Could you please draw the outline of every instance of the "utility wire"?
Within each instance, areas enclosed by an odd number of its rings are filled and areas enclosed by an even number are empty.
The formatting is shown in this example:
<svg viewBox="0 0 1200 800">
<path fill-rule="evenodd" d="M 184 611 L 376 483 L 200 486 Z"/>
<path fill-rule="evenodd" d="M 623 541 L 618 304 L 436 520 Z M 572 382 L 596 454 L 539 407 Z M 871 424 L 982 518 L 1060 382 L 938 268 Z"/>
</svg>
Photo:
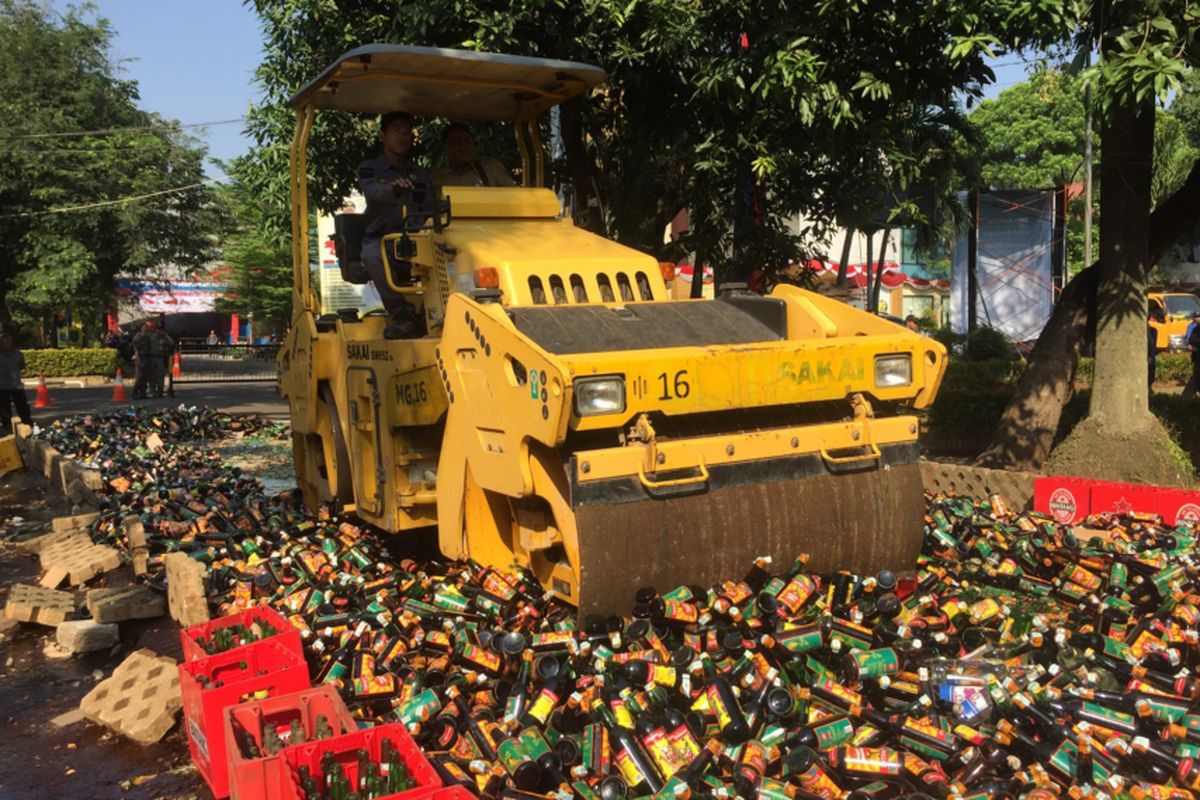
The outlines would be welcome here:
<svg viewBox="0 0 1200 800">
<path fill-rule="evenodd" d="M 238 118 L 178 125 L 163 124 L 143 126 L 127 127 L 94 130 L 88 131 L 58 132 L 12 135 L 0 135 L 0 141 L 4 141 L 51 138 L 67 138 L 104 135 L 119 133 L 158 130 L 170 128 L 191 128 L 206 127 L 239 123 L 246 121 L 245 117 Z"/>
<path fill-rule="evenodd" d="M 64 213 L 68 213 L 130 203 L 158 196 L 182 192 L 203 186 L 211 181 L 203 181 L 184 186 L 133 196 L 73 206 L 55 208 L 31 212 L 23 212 L 0 215 L 0 219 L 30 217 Z"/>
</svg>

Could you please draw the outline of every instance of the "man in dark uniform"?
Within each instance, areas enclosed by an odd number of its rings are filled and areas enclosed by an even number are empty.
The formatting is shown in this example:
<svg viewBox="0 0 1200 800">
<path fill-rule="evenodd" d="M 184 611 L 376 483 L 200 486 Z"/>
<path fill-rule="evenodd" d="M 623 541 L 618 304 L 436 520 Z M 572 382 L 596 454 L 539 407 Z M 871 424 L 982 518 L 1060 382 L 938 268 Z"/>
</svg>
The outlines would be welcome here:
<svg viewBox="0 0 1200 800">
<path fill-rule="evenodd" d="M 410 160 L 413 143 L 413 120 L 406 112 L 395 111 L 382 115 L 379 136 L 383 149 L 380 155 L 361 164 L 358 171 L 359 188 L 366 200 L 366 229 L 360 256 L 392 320 L 384 334 L 386 338 L 410 338 L 421 335 L 423 327 L 411 303 L 388 285 L 380 244 L 383 235 L 419 225 L 425 215 L 415 212 L 426 203 L 426 195 L 431 189 L 430 173 Z M 400 275 L 401 281 L 409 276 Z"/>
</svg>

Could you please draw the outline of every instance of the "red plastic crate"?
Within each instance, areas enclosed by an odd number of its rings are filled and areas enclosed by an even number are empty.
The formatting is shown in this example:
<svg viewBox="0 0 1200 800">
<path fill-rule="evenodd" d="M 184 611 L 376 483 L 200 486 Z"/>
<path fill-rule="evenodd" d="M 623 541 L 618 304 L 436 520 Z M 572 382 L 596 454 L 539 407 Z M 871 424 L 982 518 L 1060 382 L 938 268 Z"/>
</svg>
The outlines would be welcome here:
<svg viewBox="0 0 1200 800">
<path fill-rule="evenodd" d="M 301 800 L 298 770 L 301 765 L 307 766 L 311 775 L 318 781 L 322 781 L 321 760 L 326 752 L 333 752 L 336 763 L 340 764 L 348 779 L 354 784 L 357 780 L 357 750 L 365 748 L 374 762 L 379 763 L 382 739 L 390 739 L 405 762 L 410 776 L 416 785 L 411 789 L 385 796 L 382 800 L 428 800 L 434 792 L 442 788 L 441 778 L 424 755 L 402 723 L 391 723 L 329 739 L 321 740 L 287 749 L 283 754 L 282 784 L 291 793 L 283 796 L 288 800 Z M 452 795 L 441 800 L 456 800 Z"/>
<path fill-rule="evenodd" d="M 1080 522 L 1088 516 L 1091 507 L 1090 502 L 1091 489 L 1094 481 L 1080 478 L 1060 476 L 1037 477 L 1034 482 L 1034 510 L 1048 515 L 1061 524 L 1069 525 Z"/>
<path fill-rule="evenodd" d="M 184 662 L 207 658 L 208 654 L 198 642 L 202 639 L 207 639 L 215 630 L 240 624 L 248 627 L 256 621 L 269 625 L 280 633 L 267 639 L 279 638 L 280 642 L 302 656 L 303 652 L 299 631 L 279 612 L 268 606 L 257 606 L 246 610 L 181 630 L 183 657 Z M 233 652 L 253 645 L 254 642 L 229 651 Z"/>
<path fill-rule="evenodd" d="M 1200 492 L 1178 489 L 1162 489 L 1158 496 L 1158 511 L 1167 525 L 1189 524 L 1194 526 L 1200 523 Z"/>
<path fill-rule="evenodd" d="M 358 727 L 333 685 L 327 684 L 298 692 L 240 704 L 226 708 L 224 716 L 225 740 L 228 744 L 228 777 L 230 797 L 234 800 L 281 800 L 290 796 L 281 789 L 279 777 L 284 749 L 275 754 L 256 759 L 244 758 L 233 736 L 235 718 L 261 748 L 266 727 L 271 725 L 286 743 L 292 721 L 298 718 L 307 738 L 315 737 L 317 716 L 326 715 L 335 736 L 355 731 Z"/>
<path fill-rule="evenodd" d="M 255 695 L 275 696 L 307 689 L 310 685 L 306 661 L 300 656 L 273 637 L 250 645 L 179 665 L 180 685 L 185 725 L 192 760 L 218 799 L 229 795 L 227 747 L 224 714 L 225 708 L 253 699 L 262 699 Z M 205 689 L 200 682 L 201 676 L 209 681 L 210 687 Z M 222 686 L 211 686 L 220 681 Z"/>
<path fill-rule="evenodd" d="M 1127 514 L 1131 513 L 1158 514 L 1158 495 L 1161 490 L 1158 486 L 1098 481 L 1093 483 L 1090 500 L 1091 514 Z"/>
</svg>

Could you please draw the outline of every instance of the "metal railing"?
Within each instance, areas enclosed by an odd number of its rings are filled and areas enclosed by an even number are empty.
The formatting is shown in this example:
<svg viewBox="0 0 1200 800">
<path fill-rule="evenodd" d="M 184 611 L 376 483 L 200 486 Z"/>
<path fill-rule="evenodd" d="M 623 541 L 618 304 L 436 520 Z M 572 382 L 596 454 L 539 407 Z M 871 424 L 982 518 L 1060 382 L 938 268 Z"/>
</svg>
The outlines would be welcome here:
<svg viewBox="0 0 1200 800">
<path fill-rule="evenodd" d="M 175 379 L 176 383 L 193 383 L 219 381 L 275 381 L 277 377 L 276 358 L 281 344 L 252 344 L 246 343 L 209 345 L 205 339 L 180 338 L 179 343 L 181 375 Z"/>
</svg>

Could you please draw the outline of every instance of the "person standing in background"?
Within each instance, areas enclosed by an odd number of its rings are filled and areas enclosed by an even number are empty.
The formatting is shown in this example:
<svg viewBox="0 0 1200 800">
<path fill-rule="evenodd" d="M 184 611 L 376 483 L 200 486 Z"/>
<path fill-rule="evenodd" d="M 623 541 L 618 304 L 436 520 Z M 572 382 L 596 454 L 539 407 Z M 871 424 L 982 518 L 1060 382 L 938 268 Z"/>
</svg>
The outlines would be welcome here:
<svg viewBox="0 0 1200 800">
<path fill-rule="evenodd" d="M 0 427 L 6 432 L 10 432 L 11 424 L 12 407 L 15 402 L 18 416 L 23 424 L 32 425 L 30 409 L 25 393 L 21 375 L 25 367 L 25 360 L 21 351 L 15 347 L 12 335 L 2 334 L 0 338 L 0 416 Z"/>
</svg>

